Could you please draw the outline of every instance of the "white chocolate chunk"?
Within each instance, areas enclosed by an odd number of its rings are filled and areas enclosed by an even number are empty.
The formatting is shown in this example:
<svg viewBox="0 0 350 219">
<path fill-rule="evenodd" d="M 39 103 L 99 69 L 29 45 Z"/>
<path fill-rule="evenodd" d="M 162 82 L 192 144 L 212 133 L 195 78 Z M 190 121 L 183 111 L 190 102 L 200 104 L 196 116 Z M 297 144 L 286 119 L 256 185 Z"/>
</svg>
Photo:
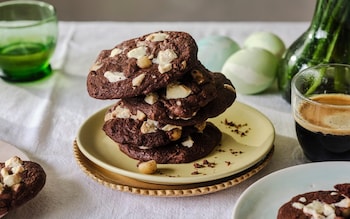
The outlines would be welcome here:
<svg viewBox="0 0 350 219">
<path fill-rule="evenodd" d="M 21 177 L 17 174 L 12 174 L 14 175 L 9 175 L 4 177 L 3 180 L 4 185 L 8 186 L 9 187 L 10 187 L 21 182 Z"/>
<path fill-rule="evenodd" d="M 157 121 L 151 120 L 147 119 L 149 120 L 143 122 L 143 124 L 142 124 L 140 129 L 141 131 L 141 133 L 145 134 L 149 133 L 153 133 L 157 131 L 157 127 L 158 123 Z"/>
<path fill-rule="evenodd" d="M 126 78 L 122 72 L 114 72 L 108 71 L 104 73 L 104 78 L 105 76 L 108 80 L 108 81 L 112 83 L 115 82 L 123 80 L 127 79 Z"/>
<path fill-rule="evenodd" d="M 4 191 L 5 187 L 12 187 L 12 189 L 18 189 L 18 186 L 14 186 L 20 183 L 22 179 L 19 173 L 23 172 L 24 171 L 23 162 L 19 157 L 15 156 L 5 161 L 5 167 L 0 169 L 2 170 L 0 172 L 2 180 L 0 182 L 0 194 Z"/>
<path fill-rule="evenodd" d="M 300 197 L 299 201 L 302 202 L 306 202 L 307 201 L 305 197 Z"/>
<path fill-rule="evenodd" d="M 126 119 L 130 118 L 135 120 L 137 119 L 142 121 L 143 120 L 147 117 L 146 116 L 142 111 L 137 110 L 137 111 L 136 115 L 131 114 L 131 111 L 127 108 L 125 108 L 121 106 L 117 106 L 114 110 L 105 114 L 104 120 L 105 122 L 112 119 L 118 118 L 122 119 Z"/>
<path fill-rule="evenodd" d="M 2 177 L 4 178 L 5 177 L 9 175 L 8 170 L 6 168 L 2 168 L 0 172 Z"/>
<path fill-rule="evenodd" d="M 24 168 L 21 164 L 20 166 L 12 167 L 11 170 L 12 174 L 18 174 L 23 172 L 24 170 Z"/>
<path fill-rule="evenodd" d="M 111 57 L 113 57 L 120 54 L 122 51 L 122 50 L 118 48 L 115 48 L 111 51 L 110 56 Z"/>
<path fill-rule="evenodd" d="M 12 157 L 9 159 L 5 161 L 5 167 L 10 168 L 21 166 L 23 162 L 19 157 L 15 156 L 13 157 Z"/>
<path fill-rule="evenodd" d="M 129 109 L 127 108 L 125 108 L 121 106 L 117 106 L 112 112 L 106 114 L 105 119 L 105 121 L 107 121 L 114 118 L 130 118 L 132 114 L 131 113 Z"/>
<path fill-rule="evenodd" d="M 167 49 L 163 51 L 159 51 L 157 58 L 153 59 L 153 62 L 157 64 L 158 64 L 158 70 L 160 73 L 164 73 L 172 69 L 172 65 L 171 62 L 178 57 L 176 53 L 172 50 L 171 49 Z"/>
<path fill-rule="evenodd" d="M 349 199 L 348 197 L 343 199 L 339 202 L 334 204 L 336 205 L 335 206 L 343 208 L 349 208 L 350 206 L 350 198 Z"/>
<path fill-rule="evenodd" d="M 163 41 L 168 38 L 169 35 L 165 33 L 153 33 L 149 35 L 146 38 L 147 41 L 156 42 Z"/>
<path fill-rule="evenodd" d="M 189 136 L 186 140 L 181 143 L 182 145 L 189 148 L 193 146 L 194 142 L 190 136 Z"/>
<path fill-rule="evenodd" d="M 139 149 L 144 150 L 150 149 L 151 147 L 142 146 L 138 146 Z"/>
<path fill-rule="evenodd" d="M 145 41 L 137 41 L 136 44 L 137 47 L 140 47 L 147 46 L 147 45 Z"/>
<path fill-rule="evenodd" d="M 292 207 L 293 207 L 297 209 L 302 210 L 304 206 L 304 204 L 296 202 L 294 202 L 293 204 L 292 202 Z"/>
<path fill-rule="evenodd" d="M 166 131 L 170 131 L 174 129 L 180 129 L 181 131 L 182 127 L 180 126 L 174 125 L 169 124 L 165 125 L 165 126 L 161 128 L 161 130 Z"/>
<path fill-rule="evenodd" d="M 146 56 L 147 48 L 144 46 L 140 46 L 142 47 L 138 47 L 131 50 L 127 53 L 127 57 L 130 58 L 134 58 L 138 59 L 144 56 Z"/>
<path fill-rule="evenodd" d="M 157 93 L 150 93 L 146 95 L 144 99 L 145 102 L 151 105 L 157 102 L 159 97 Z"/>
<path fill-rule="evenodd" d="M 333 207 L 328 204 L 321 202 L 317 200 L 315 200 L 310 203 L 304 206 L 303 211 L 304 213 L 312 215 L 313 218 L 322 218 L 322 215 L 329 216 L 334 215 L 335 217 L 335 211 Z M 333 216 L 332 218 L 334 218 Z"/>
<path fill-rule="evenodd" d="M 173 83 L 169 85 L 168 85 L 166 89 L 166 99 L 173 99 L 184 98 L 188 97 L 191 93 L 191 89 L 184 85 L 180 84 Z"/>
<path fill-rule="evenodd" d="M 331 192 L 331 195 L 338 195 L 338 192 Z"/>
<path fill-rule="evenodd" d="M 145 77 L 145 76 L 144 72 L 143 74 L 141 74 L 136 77 L 132 80 L 132 85 L 133 87 L 137 87 L 140 86 Z"/>
<path fill-rule="evenodd" d="M 104 65 L 101 63 L 94 63 L 94 65 L 90 67 L 90 71 L 96 71 L 102 67 Z"/>
<path fill-rule="evenodd" d="M 146 117 L 146 115 L 141 111 L 137 110 L 136 118 L 139 120 L 144 120 Z"/>
</svg>

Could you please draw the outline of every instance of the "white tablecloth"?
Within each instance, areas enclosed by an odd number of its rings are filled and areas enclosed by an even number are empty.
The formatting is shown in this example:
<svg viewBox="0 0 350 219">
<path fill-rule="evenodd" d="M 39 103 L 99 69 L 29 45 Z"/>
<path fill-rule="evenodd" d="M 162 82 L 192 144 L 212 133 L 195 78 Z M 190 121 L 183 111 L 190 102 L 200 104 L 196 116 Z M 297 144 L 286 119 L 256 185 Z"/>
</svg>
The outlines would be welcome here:
<svg viewBox="0 0 350 219">
<path fill-rule="evenodd" d="M 290 105 L 283 100 L 275 87 L 259 95 L 246 95 L 238 94 L 238 101 L 245 103 L 257 109 L 266 115 L 271 121 L 276 129 L 275 150 L 273 157 L 267 167 L 249 179 L 228 189 L 214 193 L 201 196 L 174 198 L 142 196 L 110 189 L 97 183 L 87 176 L 78 166 L 73 155 L 72 143 L 81 124 L 94 112 L 112 103 L 108 101 L 97 100 L 90 97 L 86 90 L 86 77 L 89 69 L 100 50 L 110 48 L 124 40 L 158 30 L 180 30 L 189 32 L 196 39 L 213 34 L 220 34 L 229 36 L 241 44 L 248 35 L 255 31 L 268 31 L 273 32 L 280 36 L 288 47 L 307 27 L 308 23 L 268 23 L 256 22 L 248 23 L 242 22 L 222 23 L 130 23 L 108 22 L 59 22 L 60 33 L 59 41 L 51 64 L 55 70 L 54 74 L 45 80 L 31 83 L 17 84 L 8 83 L 0 80 L 0 139 L 13 144 L 26 153 L 32 160 L 41 164 L 47 173 L 47 182 L 44 188 L 37 197 L 23 206 L 9 213 L 7 218 L 143 218 L 231 218 L 233 208 L 240 194 L 249 186 L 257 180 L 274 171 L 290 166 L 308 162 L 302 154 L 295 136 L 293 120 L 290 111 Z"/>
</svg>

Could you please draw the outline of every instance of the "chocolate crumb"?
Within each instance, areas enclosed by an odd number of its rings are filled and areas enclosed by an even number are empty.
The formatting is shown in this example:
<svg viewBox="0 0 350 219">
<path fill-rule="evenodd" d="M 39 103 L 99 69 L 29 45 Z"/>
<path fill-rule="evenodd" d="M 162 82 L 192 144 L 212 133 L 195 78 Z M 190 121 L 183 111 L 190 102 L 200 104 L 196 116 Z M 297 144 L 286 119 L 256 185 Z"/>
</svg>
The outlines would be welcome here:
<svg viewBox="0 0 350 219">
<path fill-rule="evenodd" d="M 210 162 L 207 160 L 203 160 L 203 165 L 207 165 L 207 166 L 212 168 L 215 167 L 216 163 L 214 162 Z"/>
<path fill-rule="evenodd" d="M 201 174 L 197 171 L 195 171 L 190 174 L 192 175 L 196 175 Z"/>
<path fill-rule="evenodd" d="M 230 161 L 226 161 L 224 162 L 228 165 L 226 166 L 230 166 L 231 164 L 231 162 Z"/>
<path fill-rule="evenodd" d="M 247 135 L 251 129 L 252 128 L 248 127 L 248 124 L 246 123 L 240 124 L 234 123 L 236 122 L 228 121 L 226 118 L 223 123 L 226 125 L 230 128 L 231 128 L 231 132 L 235 133 L 241 136 L 242 137 L 248 136 Z"/>
<path fill-rule="evenodd" d="M 193 166 L 196 168 L 203 168 L 205 166 L 198 163 L 194 163 Z"/>
<path fill-rule="evenodd" d="M 231 154 L 236 155 L 243 154 L 245 152 L 241 151 L 233 151 L 232 149 Z"/>
</svg>

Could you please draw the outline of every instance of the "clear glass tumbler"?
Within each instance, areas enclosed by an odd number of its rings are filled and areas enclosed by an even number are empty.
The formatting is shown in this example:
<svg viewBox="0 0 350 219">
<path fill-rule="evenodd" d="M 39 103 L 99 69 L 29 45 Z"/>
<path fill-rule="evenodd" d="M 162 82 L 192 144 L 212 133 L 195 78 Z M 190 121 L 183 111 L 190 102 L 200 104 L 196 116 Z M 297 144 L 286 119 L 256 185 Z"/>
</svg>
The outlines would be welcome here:
<svg viewBox="0 0 350 219">
<path fill-rule="evenodd" d="M 313 161 L 344 160 L 350 160 L 350 65 L 340 64 L 321 64 L 301 71 L 294 76 L 292 82 L 292 96 L 291 100 L 293 113 L 295 121 L 296 134 L 301 147 L 306 157 Z"/>
<path fill-rule="evenodd" d="M 44 77 L 51 74 L 52 70 L 49 62 L 55 48 L 57 40 L 58 30 L 57 18 L 55 8 L 46 2 L 25 0 L 21 1 L 8 1 L 0 3 L 0 62 L 1 76 L 4 80 L 14 82 L 20 82 L 33 81 Z"/>
</svg>

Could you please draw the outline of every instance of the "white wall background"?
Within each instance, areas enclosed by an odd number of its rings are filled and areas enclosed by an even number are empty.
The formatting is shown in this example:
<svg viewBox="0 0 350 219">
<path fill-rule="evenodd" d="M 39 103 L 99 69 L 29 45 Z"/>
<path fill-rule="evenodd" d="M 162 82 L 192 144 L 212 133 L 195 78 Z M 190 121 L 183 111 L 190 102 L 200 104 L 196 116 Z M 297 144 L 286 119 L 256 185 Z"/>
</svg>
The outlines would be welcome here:
<svg viewBox="0 0 350 219">
<path fill-rule="evenodd" d="M 119 21 L 310 21 L 312 17 L 316 0 L 43 0 L 53 4 L 57 8 L 58 14 L 60 20 L 84 21 L 100 21 L 104 20 Z"/>
</svg>

